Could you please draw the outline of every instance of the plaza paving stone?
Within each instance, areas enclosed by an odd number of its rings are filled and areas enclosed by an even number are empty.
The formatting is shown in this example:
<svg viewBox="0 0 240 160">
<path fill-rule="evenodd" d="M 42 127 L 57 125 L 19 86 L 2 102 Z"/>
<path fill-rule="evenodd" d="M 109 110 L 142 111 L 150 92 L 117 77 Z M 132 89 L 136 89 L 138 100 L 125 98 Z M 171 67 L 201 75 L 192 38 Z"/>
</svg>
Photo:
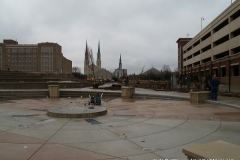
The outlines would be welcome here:
<svg viewBox="0 0 240 160">
<path fill-rule="evenodd" d="M 223 106 L 219 104 L 190 104 L 189 101 L 179 100 L 142 99 L 124 100 L 120 98 L 103 98 L 103 106 L 107 108 L 108 112 L 106 115 L 93 118 L 101 124 L 90 124 L 83 118 L 61 118 L 47 117 L 46 110 L 64 105 L 69 107 L 74 106 L 81 105 L 87 102 L 88 98 L 66 98 L 52 99 L 44 98 L 42 99 L 28 99 L 0 101 L 0 159 L 9 160 L 15 159 L 22 160 L 36 160 L 69 159 L 73 160 L 77 159 L 90 160 L 119 160 L 123 159 L 138 160 L 148 160 L 166 158 L 171 158 L 186 159 L 187 157 L 182 153 L 182 149 L 187 147 L 210 142 L 220 140 L 235 144 L 240 145 L 240 115 L 240 109 Z M 146 90 L 146 93 L 156 94 Z M 165 93 L 169 95 L 174 93 Z"/>
</svg>

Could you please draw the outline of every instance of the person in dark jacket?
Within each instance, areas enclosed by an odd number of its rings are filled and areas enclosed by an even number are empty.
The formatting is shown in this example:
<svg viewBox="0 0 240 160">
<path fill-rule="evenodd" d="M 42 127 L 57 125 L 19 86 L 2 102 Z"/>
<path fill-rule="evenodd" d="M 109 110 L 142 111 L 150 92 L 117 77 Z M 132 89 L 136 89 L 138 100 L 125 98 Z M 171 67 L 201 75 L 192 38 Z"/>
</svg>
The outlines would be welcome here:
<svg viewBox="0 0 240 160">
<path fill-rule="evenodd" d="M 216 75 L 213 75 L 213 77 L 211 81 L 211 100 L 217 100 L 218 89 L 219 85 L 219 81 L 216 77 Z"/>
</svg>

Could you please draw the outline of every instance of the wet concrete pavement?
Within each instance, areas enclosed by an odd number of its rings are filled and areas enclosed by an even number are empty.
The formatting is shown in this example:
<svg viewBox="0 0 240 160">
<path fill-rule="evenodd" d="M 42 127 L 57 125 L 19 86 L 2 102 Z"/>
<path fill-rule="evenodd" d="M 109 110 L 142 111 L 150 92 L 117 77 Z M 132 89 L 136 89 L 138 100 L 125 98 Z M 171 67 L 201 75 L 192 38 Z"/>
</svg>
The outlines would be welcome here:
<svg viewBox="0 0 240 160">
<path fill-rule="evenodd" d="M 99 124 L 91 124 L 83 118 L 55 118 L 46 116 L 46 110 L 52 108 L 62 106 L 74 106 L 86 104 L 89 99 L 85 98 L 69 98 L 51 99 L 45 98 L 43 99 L 29 99 L 0 101 L 0 159 L 9 160 L 15 159 L 22 160 L 41 160 L 64 159 L 103 160 L 107 159 L 116 160 L 124 159 L 137 160 L 147 160 L 167 158 L 171 158 L 186 159 L 187 157 L 182 153 L 182 149 L 187 147 L 214 141 L 221 140 L 235 144 L 240 145 L 240 109 L 213 104 L 191 104 L 187 101 L 178 100 L 140 99 L 123 100 L 120 98 L 113 99 L 103 98 L 103 104 L 108 110 L 107 115 L 94 118 Z M 153 92 L 139 89 L 138 92 L 144 91 L 144 93 Z M 165 93 L 168 94 L 176 94 L 174 93 Z"/>
</svg>

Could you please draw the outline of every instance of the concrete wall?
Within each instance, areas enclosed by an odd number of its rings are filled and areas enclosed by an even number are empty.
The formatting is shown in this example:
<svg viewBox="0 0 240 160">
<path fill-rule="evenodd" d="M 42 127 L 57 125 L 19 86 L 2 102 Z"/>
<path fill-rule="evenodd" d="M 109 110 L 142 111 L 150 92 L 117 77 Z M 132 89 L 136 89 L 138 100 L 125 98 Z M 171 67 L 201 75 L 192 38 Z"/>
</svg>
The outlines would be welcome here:
<svg viewBox="0 0 240 160">
<path fill-rule="evenodd" d="M 91 86 L 91 84 L 85 83 L 0 83 L 0 89 L 48 89 L 48 85 L 60 85 L 60 88 L 81 88 Z"/>
</svg>

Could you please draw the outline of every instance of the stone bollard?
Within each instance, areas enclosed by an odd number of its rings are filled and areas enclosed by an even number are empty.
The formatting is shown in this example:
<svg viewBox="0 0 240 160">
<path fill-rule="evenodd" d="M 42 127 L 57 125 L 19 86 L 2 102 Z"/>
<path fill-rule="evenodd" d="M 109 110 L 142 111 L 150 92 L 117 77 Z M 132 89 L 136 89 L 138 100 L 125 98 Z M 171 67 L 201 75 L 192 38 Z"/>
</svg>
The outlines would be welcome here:
<svg viewBox="0 0 240 160">
<path fill-rule="evenodd" d="M 52 98 L 59 98 L 59 85 L 48 85 L 49 93 L 49 97 Z"/>
<path fill-rule="evenodd" d="M 133 87 L 123 87 L 123 85 L 121 89 L 122 91 L 122 98 L 124 98 L 129 99 L 127 98 L 132 98 L 132 96 L 135 92 L 135 88 Z"/>
</svg>

